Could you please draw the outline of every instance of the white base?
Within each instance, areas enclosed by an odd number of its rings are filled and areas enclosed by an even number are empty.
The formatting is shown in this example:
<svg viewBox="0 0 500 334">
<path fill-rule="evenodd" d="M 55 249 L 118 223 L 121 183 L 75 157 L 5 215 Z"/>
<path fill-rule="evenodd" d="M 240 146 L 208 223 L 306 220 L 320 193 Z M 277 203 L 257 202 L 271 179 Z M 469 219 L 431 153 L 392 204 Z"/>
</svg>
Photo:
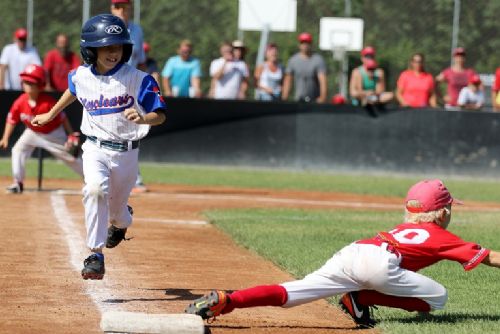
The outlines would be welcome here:
<svg viewBox="0 0 500 334">
<path fill-rule="evenodd" d="M 203 320 L 198 316 L 190 314 L 152 314 L 128 312 L 123 312 L 112 311 L 103 313 L 100 325 L 101 329 L 107 333 L 126 333 L 171 334 L 204 334 L 205 330 Z"/>
</svg>

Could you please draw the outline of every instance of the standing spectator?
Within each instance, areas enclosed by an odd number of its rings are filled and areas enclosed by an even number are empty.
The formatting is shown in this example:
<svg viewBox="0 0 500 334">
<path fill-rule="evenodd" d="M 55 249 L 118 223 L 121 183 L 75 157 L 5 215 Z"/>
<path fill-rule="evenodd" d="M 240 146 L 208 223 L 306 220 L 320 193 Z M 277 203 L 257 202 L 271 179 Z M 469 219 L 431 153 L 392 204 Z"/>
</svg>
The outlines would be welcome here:
<svg viewBox="0 0 500 334">
<path fill-rule="evenodd" d="M 461 108 L 471 110 L 477 110 L 481 109 L 484 104 L 484 89 L 480 78 L 477 74 L 472 76 L 469 80 L 468 86 L 465 87 L 460 91 L 457 103 Z"/>
<path fill-rule="evenodd" d="M 290 92 L 293 80 L 295 88 L 295 100 L 299 101 L 325 103 L 327 98 L 327 87 L 326 66 L 323 57 L 316 53 L 312 54 L 312 43 L 313 39 L 311 33 L 303 32 L 298 36 L 299 46 L 299 52 L 292 56 L 289 60 L 286 68 L 283 86 L 282 100 L 287 100 Z"/>
<path fill-rule="evenodd" d="M 432 75 L 425 71 L 424 60 L 424 55 L 420 53 L 414 53 L 410 59 L 409 68 L 401 73 L 397 82 L 397 89 L 396 96 L 401 106 L 406 107 L 411 107 L 415 108 L 422 107 L 436 107 L 437 105 L 434 80 Z"/>
<path fill-rule="evenodd" d="M 500 66 L 496 71 L 494 84 L 493 84 L 492 88 L 492 92 L 491 96 L 492 100 L 492 106 L 494 111 L 500 111 Z"/>
<path fill-rule="evenodd" d="M 377 68 L 377 64 L 375 60 L 376 51 L 374 47 L 370 46 L 367 46 L 361 50 L 361 57 L 362 65 L 354 69 L 351 74 L 350 83 L 350 93 L 353 105 L 380 104 L 384 104 L 390 101 L 394 98 L 394 93 L 386 91 L 385 78 L 385 73 L 383 69 Z"/>
<path fill-rule="evenodd" d="M 44 59 L 44 68 L 48 75 L 47 90 L 54 90 L 60 92 L 64 92 L 68 87 L 68 73 L 72 70 L 78 67 L 81 63 L 80 58 L 73 52 L 69 48 L 70 43 L 67 35 L 61 33 L 56 36 L 56 48 L 48 51 Z"/>
<path fill-rule="evenodd" d="M 180 42 L 177 56 L 170 57 L 166 63 L 162 71 L 163 85 L 164 92 L 166 96 L 183 97 L 201 97 L 201 67 L 199 59 L 192 57 L 192 44 L 190 40 L 185 39 Z"/>
<path fill-rule="evenodd" d="M 146 55 L 145 70 L 145 72 L 153 76 L 153 77 L 160 86 L 161 79 L 160 81 L 160 75 L 157 63 L 157 61 L 153 58 L 149 56 L 149 53 L 151 49 L 150 44 L 146 42 L 143 43 L 143 48 Z"/>
<path fill-rule="evenodd" d="M 145 70 L 146 55 L 143 49 L 143 32 L 141 27 L 133 22 L 130 21 L 131 5 L 131 0 L 111 0 L 111 14 L 117 16 L 123 20 L 127 26 L 129 31 L 130 37 L 134 44 L 133 47 L 132 54 L 128 63 L 128 64 L 141 70 Z"/>
<path fill-rule="evenodd" d="M 457 105 L 458 96 L 462 88 L 468 85 L 468 83 L 471 77 L 476 74 L 474 70 L 470 68 L 465 68 L 465 61 L 466 53 L 464 48 L 458 47 L 453 52 L 453 64 L 444 70 L 436 76 L 437 83 L 447 83 L 447 93 L 443 99 L 446 107 L 450 108 L 456 107 Z M 437 94 L 440 94 L 439 89 Z"/>
<path fill-rule="evenodd" d="M 247 54 L 247 48 L 242 41 L 238 40 L 234 40 L 232 43 L 234 60 L 244 62 L 245 65 L 247 69 L 247 72 L 250 73 L 249 67 L 245 60 L 246 52 Z M 241 84 L 240 92 L 240 96 L 241 100 L 246 98 L 246 94 L 248 90 L 249 85 L 249 81 L 247 80 L 243 80 Z"/>
<path fill-rule="evenodd" d="M 241 99 L 245 98 L 245 93 L 248 86 L 248 81 L 249 73 L 248 68 L 244 61 L 236 59 L 233 54 L 233 48 L 231 44 L 225 41 L 220 48 L 221 57 L 212 61 L 210 66 L 211 86 L 209 95 L 216 99 Z"/>
<path fill-rule="evenodd" d="M 257 88 L 257 99 L 262 101 L 279 100 L 281 99 L 282 86 L 283 80 L 283 67 L 278 60 L 278 49 L 277 45 L 272 43 L 266 49 L 266 59 L 264 63 L 257 66 L 254 73 L 255 80 Z"/>
<path fill-rule="evenodd" d="M 18 28 L 14 34 L 14 43 L 6 45 L 3 49 L 0 58 L 0 90 L 21 90 L 22 88 L 20 74 L 28 65 L 32 64 L 41 65 L 41 61 L 36 48 L 27 45 L 27 38 L 28 34 L 27 30 L 23 28 Z"/>
</svg>

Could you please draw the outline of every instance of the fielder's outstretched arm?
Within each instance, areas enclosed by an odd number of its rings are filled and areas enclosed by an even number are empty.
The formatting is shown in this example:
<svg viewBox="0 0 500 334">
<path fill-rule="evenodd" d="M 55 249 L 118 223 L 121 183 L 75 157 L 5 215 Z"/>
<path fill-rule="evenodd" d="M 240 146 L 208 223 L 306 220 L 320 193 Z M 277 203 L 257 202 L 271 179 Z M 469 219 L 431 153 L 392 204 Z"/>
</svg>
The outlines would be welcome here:
<svg viewBox="0 0 500 334">
<path fill-rule="evenodd" d="M 31 122 L 32 125 L 39 126 L 44 125 L 48 123 L 56 117 L 59 113 L 76 100 L 76 96 L 74 96 L 67 88 L 66 90 L 57 102 L 51 109 L 48 113 L 42 114 L 35 116 Z"/>
<path fill-rule="evenodd" d="M 484 258 L 482 262 L 483 264 L 494 267 L 500 268 L 500 252 L 490 251 L 489 255 Z"/>
</svg>

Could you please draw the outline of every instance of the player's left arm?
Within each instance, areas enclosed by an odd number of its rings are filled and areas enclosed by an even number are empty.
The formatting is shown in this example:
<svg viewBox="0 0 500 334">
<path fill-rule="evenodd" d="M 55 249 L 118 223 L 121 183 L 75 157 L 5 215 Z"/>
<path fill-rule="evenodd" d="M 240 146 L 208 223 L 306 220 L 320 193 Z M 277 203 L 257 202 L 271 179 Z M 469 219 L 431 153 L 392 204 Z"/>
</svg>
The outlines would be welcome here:
<svg viewBox="0 0 500 334">
<path fill-rule="evenodd" d="M 493 267 L 500 268 L 500 252 L 493 251 L 489 251 L 491 252 L 483 259 L 482 263 L 489 266 Z"/>
</svg>

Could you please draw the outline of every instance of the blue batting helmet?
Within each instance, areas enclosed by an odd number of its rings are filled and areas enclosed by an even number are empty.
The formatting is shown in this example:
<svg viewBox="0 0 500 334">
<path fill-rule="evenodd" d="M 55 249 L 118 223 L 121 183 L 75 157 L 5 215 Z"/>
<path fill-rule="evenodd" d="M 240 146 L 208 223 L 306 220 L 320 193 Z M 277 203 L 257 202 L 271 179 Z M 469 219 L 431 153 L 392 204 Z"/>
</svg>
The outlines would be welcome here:
<svg viewBox="0 0 500 334">
<path fill-rule="evenodd" d="M 119 17 L 109 14 L 102 14 L 95 16 L 86 21 L 82 28 L 80 47 L 80 51 L 83 59 L 87 64 L 95 64 L 97 57 L 96 48 L 101 47 L 120 44 L 123 45 L 123 54 L 121 62 L 127 62 L 130 58 L 132 51 L 133 42 L 132 42 L 126 25 Z"/>
</svg>

